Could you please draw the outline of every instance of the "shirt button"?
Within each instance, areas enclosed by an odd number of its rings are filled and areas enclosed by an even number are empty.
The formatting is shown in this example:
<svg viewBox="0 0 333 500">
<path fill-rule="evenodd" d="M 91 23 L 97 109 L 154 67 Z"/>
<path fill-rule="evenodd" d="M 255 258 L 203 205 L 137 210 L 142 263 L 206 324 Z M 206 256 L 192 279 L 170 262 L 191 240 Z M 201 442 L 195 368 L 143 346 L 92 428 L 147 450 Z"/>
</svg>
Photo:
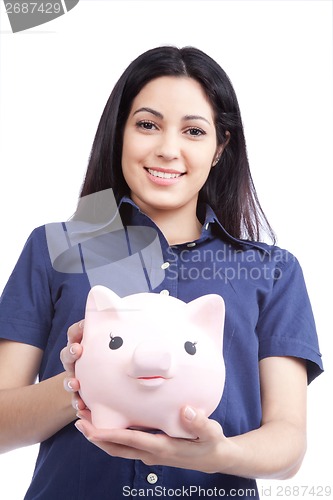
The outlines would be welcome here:
<svg viewBox="0 0 333 500">
<path fill-rule="evenodd" d="M 169 291 L 165 289 L 166 290 L 163 290 L 159 293 L 162 295 L 168 295 L 171 293 Z"/>
<path fill-rule="evenodd" d="M 161 265 L 161 269 L 165 270 L 166 269 L 170 266 L 170 263 L 169 262 L 165 262 Z"/>
<path fill-rule="evenodd" d="M 149 484 L 155 484 L 158 480 L 158 476 L 154 473 L 149 473 L 147 476 L 147 480 Z"/>
<path fill-rule="evenodd" d="M 190 242 L 192 243 L 188 243 L 187 246 L 188 247 L 195 247 L 196 245 L 196 243 L 194 242 Z"/>
</svg>

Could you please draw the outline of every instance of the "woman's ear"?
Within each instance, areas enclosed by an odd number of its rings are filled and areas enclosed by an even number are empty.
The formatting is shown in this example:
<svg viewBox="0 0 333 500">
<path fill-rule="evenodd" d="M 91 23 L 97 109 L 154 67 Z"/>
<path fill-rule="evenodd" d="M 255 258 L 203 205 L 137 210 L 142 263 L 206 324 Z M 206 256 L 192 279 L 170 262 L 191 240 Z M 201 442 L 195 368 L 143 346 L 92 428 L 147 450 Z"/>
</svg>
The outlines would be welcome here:
<svg viewBox="0 0 333 500">
<path fill-rule="evenodd" d="M 230 132 L 226 130 L 225 135 L 226 139 L 224 143 L 219 145 L 217 148 L 212 165 L 213 168 L 219 161 L 222 155 L 225 148 L 229 142 L 230 138 Z"/>
</svg>

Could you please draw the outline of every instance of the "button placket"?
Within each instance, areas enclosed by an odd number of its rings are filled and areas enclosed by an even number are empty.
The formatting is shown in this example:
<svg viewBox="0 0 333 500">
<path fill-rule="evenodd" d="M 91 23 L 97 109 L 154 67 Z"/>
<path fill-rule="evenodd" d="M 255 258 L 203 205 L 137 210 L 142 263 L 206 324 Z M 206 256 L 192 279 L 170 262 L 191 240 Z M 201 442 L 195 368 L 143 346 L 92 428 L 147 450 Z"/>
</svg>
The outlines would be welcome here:
<svg viewBox="0 0 333 500">
<path fill-rule="evenodd" d="M 176 249 L 174 246 L 164 249 L 163 254 L 163 260 L 159 263 L 159 268 L 163 270 L 165 274 L 164 275 L 165 277 L 162 283 L 160 284 L 158 293 L 162 295 L 171 296 L 177 297 L 178 283 L 177 284 L 178 267 L 177 260 L 178 262 L 178 257 Z"/>
</svg>

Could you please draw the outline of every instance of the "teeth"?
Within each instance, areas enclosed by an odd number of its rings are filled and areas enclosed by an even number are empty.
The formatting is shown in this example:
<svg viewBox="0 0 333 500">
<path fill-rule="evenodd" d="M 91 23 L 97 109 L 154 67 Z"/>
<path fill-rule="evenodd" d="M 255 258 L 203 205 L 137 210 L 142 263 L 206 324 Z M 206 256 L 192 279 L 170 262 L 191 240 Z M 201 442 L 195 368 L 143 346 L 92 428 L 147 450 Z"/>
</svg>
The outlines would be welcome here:
<svg viewBox="0 0 333 500">
<path fill-rule="evenodd" d="M 151 169 L 147 169 L 150 174 L 156 177 L 167 179 L 169 179 L 176 178 L 181 176 L 181 174 L 163 172 L 159 171 L 156 171 Z"/>
</svg>

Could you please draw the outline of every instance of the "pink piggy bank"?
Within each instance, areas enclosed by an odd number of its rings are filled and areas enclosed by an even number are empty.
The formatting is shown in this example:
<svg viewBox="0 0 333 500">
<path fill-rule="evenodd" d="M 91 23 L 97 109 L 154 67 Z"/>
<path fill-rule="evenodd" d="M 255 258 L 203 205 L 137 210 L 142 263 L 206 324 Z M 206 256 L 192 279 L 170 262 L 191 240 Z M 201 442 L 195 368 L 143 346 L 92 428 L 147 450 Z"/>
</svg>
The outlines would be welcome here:
<svg viewBox="0 0 333 500">
<path fill-rule="evenodd" d="M 80 395 L 90 410 L 93 424 L 98 428 L 119 428 L 158 429 L 173 437 L 194 438 L 181 426 L 180 409 L 187 404 L 201 410 L 209 417 L 219 403 L 223 392 L 225 378 L 225 369 L 222 351 L 225 310 L 223 299 L 218 295 L 205 295 L 187 304 L 174 297 L 151 293 L 139 293 L 121 298 L 105 286 L 96 286 L 91 289 L 87 300 L 81 358 L 76 363 L 76 376 L 80 383 Z"/>
</svg>

